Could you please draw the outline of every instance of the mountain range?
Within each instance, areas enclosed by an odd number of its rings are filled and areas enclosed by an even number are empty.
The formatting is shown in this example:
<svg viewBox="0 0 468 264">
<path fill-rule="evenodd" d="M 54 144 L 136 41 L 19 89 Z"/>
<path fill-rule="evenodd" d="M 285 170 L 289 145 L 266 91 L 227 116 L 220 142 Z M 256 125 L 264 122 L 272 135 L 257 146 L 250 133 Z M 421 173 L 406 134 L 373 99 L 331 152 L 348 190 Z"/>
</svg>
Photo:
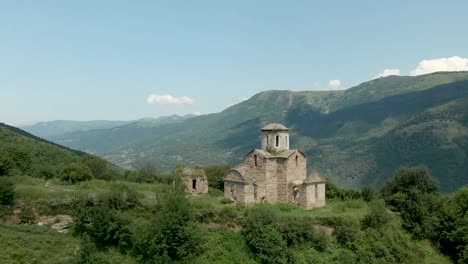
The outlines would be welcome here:
<svg viewBox="0 0 468 264">
<path fill-rule="evenodd" d="M 468 183 L 468 72 L 442 72 L 417 76 L 391 76 L 375 79 L 343 91 L 266 91 L 255 95 L 251 98 L 217 113 L 192 117 L 168 123 L 132 122 L 96 129 L 84 129 L 61 133 L 37 134 L 64 146 L 100 155 L 122 167 L 139 167 L 149 162 L 158 164 L 162 169 L 169 170 L 178 164 L 207 165 L 227 163 L 233 165 L 241 161 L 245 153 L 260 146 L 259 134 L 261 127 L 272 122 L 286 124 L 291 130 L 291 146 L 307 152 L 309 172 L 316 171 L 341 186 L 356 188 L 366 185 L 380 186 L 398 167 L 423 165 L 431 169 L 432 174 L 439 180 L 442 191 L 450 191 Z"/>
<path fill-rule="evenodd" d="M 170 116 L 163 116 L 156 118 L 147 117 L 136 120 L 124 121 L 95 120 L 89 121 L 56 120 L 45 122 L 40 122 L 33 124 L 18 126 L 23 130 L 40 137 L 47 138 L 68 133 L 80 131 L 85 131 L 110 128 L 130 124 L 148 126 L 157 126 L 162 124 L 166 124 L 180 122 L 196 115 L 183 115 L 185 116 L 174 115 Z"/>
</svg>

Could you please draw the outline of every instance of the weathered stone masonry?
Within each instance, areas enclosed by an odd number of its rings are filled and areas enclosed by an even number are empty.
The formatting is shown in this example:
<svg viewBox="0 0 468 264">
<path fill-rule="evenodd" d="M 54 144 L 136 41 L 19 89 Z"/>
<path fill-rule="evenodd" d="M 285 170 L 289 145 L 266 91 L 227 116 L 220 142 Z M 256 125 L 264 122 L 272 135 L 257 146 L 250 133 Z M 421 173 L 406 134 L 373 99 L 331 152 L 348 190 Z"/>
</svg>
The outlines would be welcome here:
<svg viewBox="0 0 468 264">
<path fill-rule="evenodd" d="M 227 172 L 224 178 L 224 187 L 225 197 L 242 204 L 252 204 L 265 202 L 276 203 L 274 202 L 293 203 L 308 208 L 320 207 L 325 205 L 325 182 L 317 173 L 307 177 L 307 156 L 299 150 L 289 150 L 289 129 L 280 124 L 269 124 L 261 130 L 261 149 L 255 149 L 246 154 L 243 162 Z"/>
</svg>

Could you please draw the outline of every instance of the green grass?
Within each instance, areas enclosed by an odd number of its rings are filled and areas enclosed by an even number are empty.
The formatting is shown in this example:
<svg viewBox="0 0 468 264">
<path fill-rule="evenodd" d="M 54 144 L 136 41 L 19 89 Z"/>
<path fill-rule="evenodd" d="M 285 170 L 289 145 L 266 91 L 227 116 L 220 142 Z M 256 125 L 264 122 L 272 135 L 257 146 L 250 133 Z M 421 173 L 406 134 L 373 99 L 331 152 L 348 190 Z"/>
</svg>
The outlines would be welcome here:
<svg viewBox="0 0 468 264">
<path fill-rule="evenodd" d="M 218 190 L 210 189 L 209 194 L 201 195 L 187 195 L 196 215 L 203 233 L 203 245 L 204 249 L 203 254 L 185 263 L 206 264 L 204 263 L 256 263 L 247 246 L 242 231 L 242 220 L 245 216 L 247 211 L 254 206 L 243 206 L 223 203 L 223 193 Z M 57 180 L 53 180 L 49 188 L 44 187 L 45 181 L 27 176 L 17 176 L 12 179 L 16 182 L 17 197 L 20 203 L 25 204 L 32 208 L 36 208 L 45 202 L 71 198 L 82 195 L 99 195 L 104 193 L 118 191 L 124 188 L 130 188 L 140 193 L 140 200 L 144 206 L 137 209 L 132 209 L 122 213 L 135 220 L 136 225 L 151 215 L 153 206 L 158 202 L 157 193 L 164 192 L 172 187 L 164 184 L 140 184 L 122 181 L 108 182 L 100 180 L 93 180 L 73 185 L 66 185 Z M 0 224 L 0 263 L 72 263 L 79 253 L 80 239 L 69 234 L 60 234 L 43 227 L 31 225 L 14 225 Z M 369 206 L 364 200 L 328 200 L 325 207 L 307 210 L 288 204 L 264 204 L 280 217 L 290 218 L 353 218 L 360 219 L 368 213 Z M 298 263 L 309 263 L 313 259 L 315 263 L 335 263 L 342 258 L 346 259 L 347 250 L 338 245 L 333 235 L 325 252 L 318 252 L 312 249 L 292 249 L 297 258 Z M 406 233 L 407 240 L 423 255 L 422 263 L 450 263 L 447 259 L 436 251 L 428 242 L 412 240 Z M 105 260 L 109 263 L 137 263 L 136 259 L 130 256 L 120 254 L 117 250 L 112 248 L 105 251 L 93 252 L 95 258 Z M 399 227 L 398 232 L 403 232 Z"/>
<path fill-rule="evenodd" d="M 0 263 L 4 264 L 29 263 L 40 263 L 55 264 L 74 263 L 79 254 L 80 246 L 80 239 L 69 234 L 62 234 L 51 231 L 47 228 L 33 225 L 14 225 L 0 224 L 0 256 Z M 134 259 L 129 256 L 123 255 L 117 251 L 112 249 L 104 252 L 95 252 L 96 257 L 107 260 L 107 263 L 127 263 L 125 264 L 137 263 Z"/>
<path fill-rule="evenodd" d="M 46 228 L 33 225 L 10 225 L 0 224 L 0 253 L 0 263 L 8 264 L 21 263 L 50 263 L 48 264 L 70 263 L 75 257 L 79 249 L 79 240 L 69 235 L 64 235 L 51 231 Z"/>
<path fill-rule="evenodd" d="M 167 189 L 167 185 L 161 184 L 140 183 L 135 183 L 124 181 L 112 181 L 112 182 L 94 179 L 89 181 L 79 183 L 72 185 L 68 185 L 57 179 L 50 180 L 50 187 L 45 187 L 47 181 L 42 179 L 25 176 L 16 176 L 12 178 L 16 184 L 16 191 L 19 198 L 24 202 L 31 204 L 41 200 L 62 200 L 71 199 L 78 196 L 88 195 L 95 196 L 109 192 L 118 191 L 126 188 L 131 189 L 139 193 L 142 197 L 141 201 L 145 204 L 156 204 L 156 193 L 163 192 Z"/>
<path fill-rule="evenodd" d="M 189 262 L 191 263 L 200 264 L 210 263 L 219 264 L 231 263 L 234 264 L 256 264 L 246 245 L 243 236 L 239 233 L 219 230 L 205 231 L 205 249 L 204 254 Z"/>
</svg>

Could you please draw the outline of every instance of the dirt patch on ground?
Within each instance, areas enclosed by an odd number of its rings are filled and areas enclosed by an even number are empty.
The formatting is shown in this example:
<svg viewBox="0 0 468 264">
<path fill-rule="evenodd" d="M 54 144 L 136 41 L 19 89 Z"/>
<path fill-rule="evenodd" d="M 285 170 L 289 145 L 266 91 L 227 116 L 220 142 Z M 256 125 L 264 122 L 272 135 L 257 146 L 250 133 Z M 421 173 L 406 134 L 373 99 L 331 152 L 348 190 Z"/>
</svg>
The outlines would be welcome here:
<svg viewBox="0 0 468 264">
<path fill-rule="evenodd" d="M 69 215 L 57 215 L 53 216 L 43 215 L 39 215 L 35 209 L 30 209 L 20 203 L 14 207 L 11 215 L 5 221 L 6 224 L 17 224 L 15 225 L 24 224 L 34 224 L 40 226 L 45 226 L 57 232 L 62 233 L 68 233 L 70 229 L 73 222 L 73 218 Z M 25 214 L 25 211 L 28 211 L 28 214 Z"/>
<path fill-rule="evenodd" d="M 68 233 L 73 222 L 73 218 L 71 216 L 67 215 L 58 215 L 54 216 L 39 216 L 36 220 L 36 224 L 40 226 L 47 226 L 51 228 L 51 229 L 60 233 Z"/>
</svg>

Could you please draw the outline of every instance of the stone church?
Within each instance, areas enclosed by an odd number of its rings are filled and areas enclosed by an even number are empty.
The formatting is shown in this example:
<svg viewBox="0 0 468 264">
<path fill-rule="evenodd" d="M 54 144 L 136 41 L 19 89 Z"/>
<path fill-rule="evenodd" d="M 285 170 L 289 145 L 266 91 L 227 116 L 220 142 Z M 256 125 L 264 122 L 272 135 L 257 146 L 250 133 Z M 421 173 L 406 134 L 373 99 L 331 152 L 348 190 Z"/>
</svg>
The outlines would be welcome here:
<svg viewBox="0 0 468 264">
<path fill-rule="evenodd" d="M 289 129 L 283 125 L 274 123 L 268 125 L 261 129 L 261 149 L 254 149 L 246 154 L 243 162 L 227 172 L 224 178 L 224 191 L 225 197 L 241 204 L 253 204 L 266 202 L 273 203 L 291 203 L 299 205 L 307 209 L 325 206 L 325 180 L 320 177 L 317 173 L 307 176 L 307 155 L 296 149 L 289 149 Z"/>
</svg>

